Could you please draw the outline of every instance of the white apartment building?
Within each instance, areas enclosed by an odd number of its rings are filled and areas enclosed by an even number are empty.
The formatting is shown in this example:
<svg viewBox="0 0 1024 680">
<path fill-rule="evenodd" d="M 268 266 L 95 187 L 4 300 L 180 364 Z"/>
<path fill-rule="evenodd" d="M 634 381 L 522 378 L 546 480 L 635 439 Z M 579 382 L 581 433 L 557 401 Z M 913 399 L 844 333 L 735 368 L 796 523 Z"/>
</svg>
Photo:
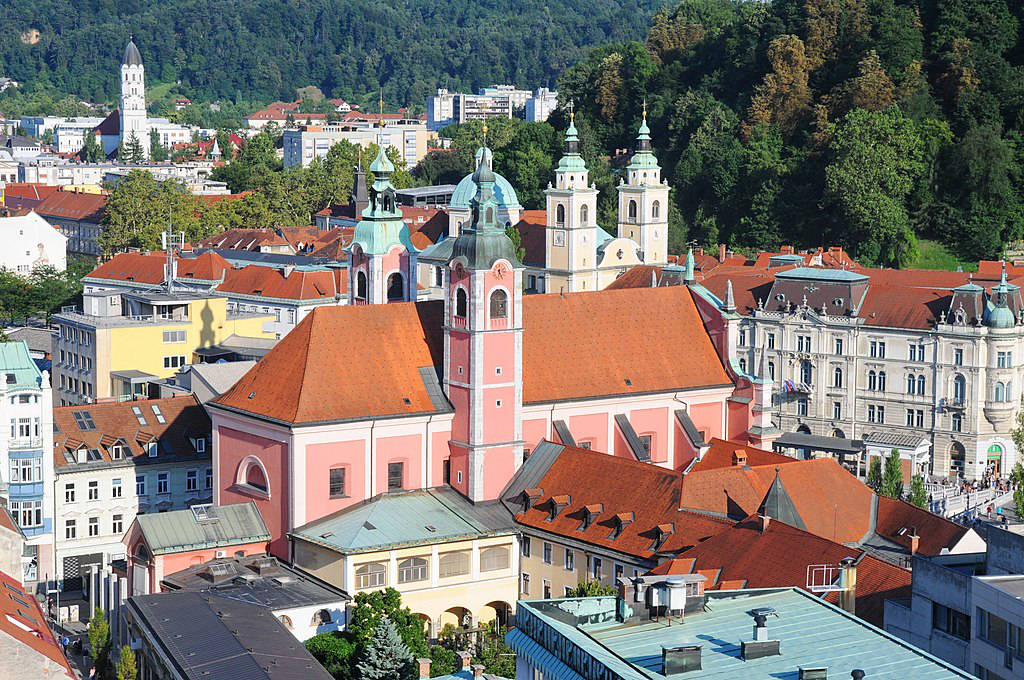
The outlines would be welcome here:
<svg viewBox="0 0 1024 680">
<path fill-rule="evenodd" d="M 525 104 L 525 120 L 528 122 L 542 122 L 547 121 L 551 113 L 558 107 L 557 92 L 544 88 L 538 88 L 535 92 L 532 97 L 527 100 Z"/>
<path fill-rule="evenodd" d="M 433 96 L 427 98 L 427 127 L 432 130 L 437 130 L 451 124 L 464 123 L 468 120 L 480 120 L 492 118 L 511 118 L 521 111 L 525 112 L 525 120 L 533 122 L 544 121 L 557 106 L 557 93 L 546 88 L 540 88 L 535 92 L 516 88 L 511 85 L 493 85 L 479 89 L 478 94 L 454 93 L 440 87 Z"/>
<path fill-rule="evenodd" d="M 66 259 L 67 237 L 32 210 L 29 214 L 12 217 L 0 217 L 0 238 L 5 246 L 0 249 L 0 267 L 28 276 L 35 267 L 49 265 L 62 272 L 66 267 Z"/>
<path fill-rule="evenodd" d="M 97 127 L 105 119 L 96 117 L 67 118 L 53 127 L 53 142 L 58 153 L 76 153 L 82 149 L 87 135 Z"/>
<path fill-rule="evenodd" d="M 163 399 L 114 402 L 55 408 L 53 412 L 54 431 L 51 460 L 57 459 L 55 511 L 56 547 L 53 563 L 45 570 L 55 575 L 64 590 L 77 590 L 91 565 L 101 569 L 126 556 L 122 538 L 138 514 L 184 508 L 213 500 L 213 473 L 210 455 L 210 422 L 202 406 L 191 396 Z"/>
<path fill-rule="evenodd" d="M 27 584 L 43 580 L 53 570 L 48 568 L 53 556 L 53 492 L 54 470 L 52 452 L 53 431 L 52 398 L 48 374 L 40 371 L 30 355 L 26 342 L 0 342 L 0 373 L 4 378 L 2 385 L 3 393 L 0 403 L 0 418 L 10 424 L 0 430 L 0 496 L 26 538 L 24 551 L 21 558 L 22 572 L 13 575 Z"/>
<path fill-rule="evenodd" d="M 300 165 L 307 167 L 314 158 L 325 158 L 333 144 L 344 141 L 367 148 L 372 144 L 381 143 L 396 148 L 408 168 L 415 166 L 428 152 L 428 142 L 436 137 L 436 133 L 428 129 L 424 121 L 413 119 L 390 121 L 386 127 L 380 128 L 371 123 L 350 123 L 323 126 L 311 125 L 285 130 L 283 137 L 284 167 Z"/>
<path fill-rule="evenodd" d="M 1024 363 L 1024 306 L 1019 287 L 1005 280 L 970 280 L 969 274 L 950 272 L 801 268 L 715 273 L 698 282 L 712 293 L 726 317 L 738 320 L 737 331 L 728 341 L 739 373 L 772 380 L 775 386 L 771 418 L 782 431 L 853 439 L 905 435 L 906 442 L 926 440 L 931 446 L 930 473 L 979 479 L 989 471 L 1007 475 L 1019 457 L 1010 435 L 1020 403 Z"/>
</svg>

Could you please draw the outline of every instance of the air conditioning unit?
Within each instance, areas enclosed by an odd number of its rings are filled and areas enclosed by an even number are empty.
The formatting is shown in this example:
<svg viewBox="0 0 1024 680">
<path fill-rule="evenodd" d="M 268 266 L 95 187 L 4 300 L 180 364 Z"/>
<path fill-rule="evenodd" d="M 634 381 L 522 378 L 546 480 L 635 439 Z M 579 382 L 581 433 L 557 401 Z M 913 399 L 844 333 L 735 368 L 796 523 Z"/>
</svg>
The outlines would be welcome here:
<svg viewBox="0 0 1024 680">
<path fill-rule="evenodd" d="M 215 553 L 215 558 L 225 558 L 227 555 L 227 551 L 223 550 L 217 550 Z"/>
</svg>

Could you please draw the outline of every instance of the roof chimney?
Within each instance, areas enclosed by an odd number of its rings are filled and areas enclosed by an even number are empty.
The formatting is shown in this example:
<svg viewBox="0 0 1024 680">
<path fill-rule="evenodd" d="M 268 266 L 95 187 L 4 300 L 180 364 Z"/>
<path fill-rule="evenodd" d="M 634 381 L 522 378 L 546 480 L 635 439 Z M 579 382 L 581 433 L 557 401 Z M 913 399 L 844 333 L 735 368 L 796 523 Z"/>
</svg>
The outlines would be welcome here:
<svg viewBox="0 0 1024 680">
<path fill-rule="evenodd" d="M 862 680 L 865 676 L 865 672 L 860 669 L 854 669 L 851 673 L 851 678 L 854 680 Z"/>
<path fill-rule="evenodd" d="M 783 245 L 785 246 L 781 246 L 781 253 L 784 254 L 794 254 L 794 247 L 791 245 Z"/>
<path fill-rule="evenodd" d="M 857 560 L 852 557 L 846 557 L 841 560 L 839 564 L 840 568 L 840 580 L 841 590 L 839 594 L 839 603 L 840 607 L 852 614 L 856 614 L 855 600 L 856 596 L 857 566 Z"/>
<path fill-rule="evenodd" d="M 910 544 L 910 550 L 912 556 L 918 553 L 919 547 L 919 537 L 916 533 L 916 528 L 914 533 L 909 536 Z"/>
<path fill-rule="evenodd" d="M 733 453 L 732 462 L 733 466 L 743 467 L 747 465 L 747 452 L 743 449 L 736 449 Z"/>
<path fill-rule="evenodd" d="M 771 517 L 767 515 L 759 515 L 760 525 L 759 531 L 763 535 L 767 530 L 771 521 Z"/>
<path fill-rule="evenodd" d="M 470 667 L 472 659 L 472 654 L 467 651 L 464 650 L 456 652 L 460 660 L 460 670 L 465 671 L 470 670 Z"/>
<path fill-rule="evenodd" d="M 780 641 L 769 639 L 767 627 L 767 616 L 777 615 L 774 609 L 769 607 L 755 608 L 752 612 L 754 620 L 753 641 L 741 641 L 741 655 L 744 660 L 751 660 L 769 656 L 780 655 Z"/>
<path fill-rule="evenodd" d="M 719 254 L 718 258 L 720 263 L 725 263 L 727 249 L 724 243 L 719 245 Z"/>
<path fill-rule="evenodd" d="M 481 664 L 475 664 L 471 666 L 472 674 L 472 678 L 482 678 L 485 668 L 485 666 Z"/>
<path fill-rule="evenodd" d="M 799 680 L 827 680 L 827 666 L 803 666 L 799 668 Z"/>
<path fill-rule="evenodd" d="M 417 658 L 418 670 L 418 676 L 419 680 L 426 680 L 430 678 L 430 668 L 432 660 L 429 658 Z"/>
</svg>

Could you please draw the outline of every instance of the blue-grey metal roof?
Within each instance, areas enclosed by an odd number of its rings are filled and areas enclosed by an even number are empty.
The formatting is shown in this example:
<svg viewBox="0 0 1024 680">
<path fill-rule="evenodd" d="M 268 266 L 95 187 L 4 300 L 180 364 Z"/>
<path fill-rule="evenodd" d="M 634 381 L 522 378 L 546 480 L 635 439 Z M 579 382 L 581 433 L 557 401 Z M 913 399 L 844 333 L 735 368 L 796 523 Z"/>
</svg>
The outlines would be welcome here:
<svg viewBox="0 0 1024 680">
<path fill-rule="evenodd" d="M 540 662 L 537 667 L 548 677 L 575 679 L 581 677 L 541 642 L 525 634 L 533 625 L 524 621 L 533 616 L 581 651 L 618 676 L 627 680 L 662 679 L 662 646 L 702 645 L 701 670 L 688 672 L 685 676 L 707 680 L 733 680 L 737 678 L 796 678 L 800 667 L 827 666 L 829 678 L 849 678 L 853 669 L 863 669 L 868 680 L 923 680 L 973 677 L 951 665 L 803 590 L 792 588 L 708 592 L 706 611 L 689 614 L 682 620 L 623 625 L 613 620 L 615 597 L 519 602 L 517 615 L 522 624 L 505 638 L 513 649 Z M 740 656 L 740 642 L 752 640 L 752 609 L 770 606 L 778 614 L 768 618 L 768 639 L 779 640 L 781 654 L 746 660 Z M 586 600 L 594 600 L 600 611 L 582 610 Z M 598 623 L 574 625 L 580 615 Z M 560 638 L 546 644 L 561 644 Z"/>
<path fill-rule="evenodd" d="M 445 184 L 441 185 L 434 185 L 419 187 L 413 187 L 401 189 L 396 189 L 396 194 L 400 196 L 408 196 L 412 197 L 427 196 L 438 194 L 452 194 L 456 189 L 456 185 L 452 184 Z"/>
<path fill-rule="evenodd" d="M 616 414 L 614 419 L 624 438 L 637 460 L 645 462 L 650 462 L 650 453 L 644 446 L 631 424 L 628 418 L 622 414 Z"/>
<path fill-rule="evenodd" d="M 488 536 L 515 533 L 515 525 L 510 513 L 497 501 L 486 503 L 473 503 L 448 486 L 422 490 L 386 493 L 367 500 L 295 529 L 289 535 L 330 548 L 341 553 L 358 553 L 405 545 L 430 544 Z"/>
<path fill-rule="evenodd" d="M 500 498 L 510 512 L 518 512 L 519 508 L 515 507 L 519 496 L 524 490 L 536 488 L 565 448 L 563 444 L 543 440 L 536 445 L 528 459 L 518 469 L 501 493 Z"/>
<path fill-rule="evenodd" d="M 39 389 L 41 385 L 42 376 L 36 364 L 31 357 L 27 343 L 22 341 L 0 343 L 0 380 L 7 390 L 32 388 Z"/>
<path fill-rule="evenodd" d="M 140 66 L 143 64 L 140 52 L 139 51 L 133 40 L 130 40 L 125 49 L 122 62 L 123 65 L 134 66 Z"/>
<path fill-rule="evenodd" d="M 192 592 L 166 592 L 158 594 L 133 597 L 127 601 L 128 613 L 144 630 L 144 637 L 154 638 L 158 647 L 174 666 L 177 676 L 207 680 L 331 680 L 331 676 L 268 608 Z"/>
<path fill-rule="evenodd" d="M 154 555 L 268 541 L 271 537 L 254 502 L 229 505 L 211 506 L 207 519 L 200 519 L 195 509 L 137 515 L 136 520 L 148 547 Z"/>
<path fill-rule="evenodd" d="M 847 270 L 839 269 L 821 268 L 799 267 L 791 270 L 779 272 L 775 274 L 776 278 L 789 279 L 812 280 L 838 282 L 862 282 L 870 279 L 867 275 Z"/>
<path fill-rule="evenodd" d="M 576 446 L 576 442 L 568 426 L 564 420 L 557 419 L 552 421 L 552 426 L 562 443 L 571 446 Z"/>
</svg>

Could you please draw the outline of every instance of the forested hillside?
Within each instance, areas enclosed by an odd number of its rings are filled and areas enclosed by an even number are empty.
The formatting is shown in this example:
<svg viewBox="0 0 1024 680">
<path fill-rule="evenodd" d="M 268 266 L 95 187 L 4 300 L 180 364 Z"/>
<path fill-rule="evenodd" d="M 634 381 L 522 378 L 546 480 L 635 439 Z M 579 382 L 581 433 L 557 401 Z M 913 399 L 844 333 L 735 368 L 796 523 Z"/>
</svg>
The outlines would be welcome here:
<svg viewBox="0 0 1024 680">
<path fill-rule="evenodd" d="M 358 99 L 383 87 L 386 100 L 394 105 L 414 104 L 422 109 L 426 95 L 438 86 L 468 88 L 502 81 L 535 88 L 555 79 L 562 70 L 583 56 L 586 46 L 642 38 L 657 0 L 248 0 L 5 0 L 0 6 L 0 73 L 26 84 L 46 83 L 61 92 L 96 101 L 112 101 L 118 92 L 117 68 L 130 33 L 143 53 L 149 83 L 181 81 L 183 91 L 196 100 L 291 101 L 298 86 L 317 85 L 326 95 Z"/>
<path fill-rule="evenodd" d="M 673 241 L 723 242 L 742 247 L 773 247 L 784 241 L 806 246 L 844 244 L 865 262 L 906 266 L 915 259 L 918 237 L 941 240 L 966 259 L 997 256 L 1006 241 L 1024 236 L 1024 71 L 1024 3 L 1014 0 L 776 0 L 772 3 L 688 0 L 655 16 L 645 42 L 603 46 L 563 74 L 559 90 L 576 99 L 580 132 L 599 148 L 610 149 L 631 145 L 646 96 L 655 145 L 672 187 L 679 218 L 674 221 Z"/>
</svg>

